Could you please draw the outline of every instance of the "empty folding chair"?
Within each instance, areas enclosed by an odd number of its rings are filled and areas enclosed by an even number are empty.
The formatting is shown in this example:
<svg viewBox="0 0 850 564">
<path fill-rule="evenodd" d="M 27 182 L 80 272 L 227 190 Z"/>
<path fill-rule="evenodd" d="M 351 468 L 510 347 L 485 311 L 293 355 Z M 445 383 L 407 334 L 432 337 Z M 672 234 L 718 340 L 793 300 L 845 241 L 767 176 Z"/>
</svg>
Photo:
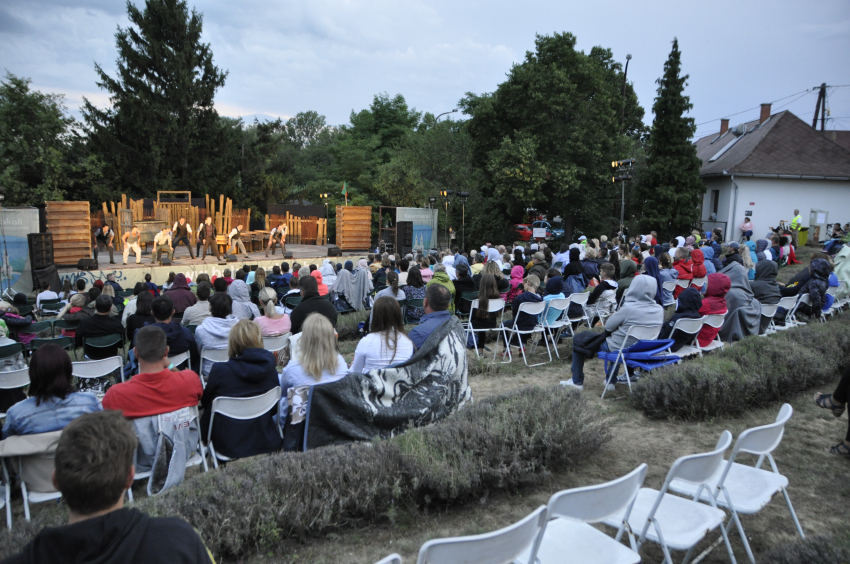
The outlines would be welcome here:
<svg viewBox="0 0 850 564">
<path fill-rule="evenodd" d="M 725 313 L 721 314 L 712 314 L 706 315 L 703 323 L 711 327 L 718 329 L 722 327 L 725 319 Z M 718 333 L 712 341 L 705 346 L 700 345 L 697 341 L 697 344 L 701 350 L 700 357 L 702 352 L 708 352 L 715 349 L 722 349 L 724 345 Z"/>
<path fill-rule="evenodd" d="M 512 361 L 512 355 L 510 349 L 510 344 L 515 334 L 520 345 L 520 349 L 526 366 L 528 367 L 541 365 L 546 363 L 540 363 L 528 365 L 527 359 L 525 351 L 526 347 L 521 341 L 520 335 L 532 335 L 539 332 L 546 346 L 549 357 L 549 362 L 552 362 L 551 351 L 543 327 L 539 322 L 532 329 L 524 330 L 518 328 L 516 323 L 522 313 L 534 316 L 538 316 L 545 310 L 546 303 L 541 301 L 539 302 L 524 302 L 520 304 L 511 327 L 504 327 L 503 332 L 508 363 Z"/>
<path fill-rule="evenodd" d="M 230 458 L 216 451 L 212 440 L 214 423 L 216 414 L 238 420 L 248 420 L 260 417 L 278 405 L 281 397 L 281 388 L 278 386 L 259 396 L 244 398 L 225 397 L 223 396 L 215 398 L 212 403 L 208 434 L 208 447 L 215 468 L 218 469 L 218 460 L 229 462 Z M 277 426 L 282 438 L 284 438 L 279 426 Z"/>
<path fill-rule="evenodd" d="M 557 341 L 564 329 L 572 326 L 568 317 L 568 309 L 572 301 L 570 298 L 557 298 L 547 302 L 547 306 L 540 319 L 544 329 L 544 338 L 548 337 L 551 341 L 557 357 L 561 358 L 557 349 Z M 554 321 L 549 320 L 550 317 L 555 317 Z M 557 318 L 552 312 L 557 312 Z"/>
<path fill-rule="evenodd" d="M 610 360 L 604 355 L 614 353 L 614 357 L 608 370 L 606 370 L 606 382 L 611 381 L 611 386 L 614 383 L 611 377 L 614 373 L 618 364 L 622 364 L 625 371 L 627 366 L 623 351 L 629 347 L 627 345 L 631 337 L 637 341 L 630 343 L 633 345 L 637 342 L 646 340 L 649 341 L 657 339 L 661 329 L 661 325 L 631 325 L 628 329 L 621 346 L 618 351 L 611 351 L 611 353 L 599 353 L 597 354 L 607 362 Z M 603 388 L 602 400 L 608 388 L 607 383 Z M 629 388 L 631 393 L 631 382 L 629 378 L 626 378 Z"/>
<path fill-rule="evenodd" d="M 719 528 L 725 542 L 730 559 L 734 564 L 735 560 L 724 524 L 725 512 L 717 507 L 713 497 L 709 498 L 710 506 L 668 493 L 671 484 L 675 479 L 694 484 L 698 488 L 709 487 L 708 483 L 724 462 L 723 456 L 733 440 L 730 431 L 723 431 L 714 451 L 681 457 L 674 462 L 666 477 L 662 489 L 641 488 L 633 504 L 627 521 L 632 531 L 640 531 L 637 541 L 637 550 L 648 540 L 661 545 L 665 564 L 674 564 L 669 550 L 687 550 L 684 562 L 688 562 L 694 548 L 709 532 Z M 621 526 L 624 515 L 603 519 L 604 524 L 617 528 Z"/>
<path fill-rule="evenodd" d="M 553 494 L 547 505 L 550 519 L 547 524 L 536 557 L 540 564 L 560 563 L 566 561 L 577 564 L 637 564 L 641 559 L 637 552 L 631 534 L 632 550 L 620 543 L 620 539 L 625 531 L 632 505 L 644 481 L 647 470 L 647 464 L 642 464 L 625 476 L 603 484 L 566 490 Z M 595 528 L 590 524 L 602 522 L 606 519 L 620 517 L 620 523 L 614 538 Z M 529 563 L 530 549 L 516 560 Z"/>
<path fill-rule="evenodd" d="M 52 482 L 55 452 L 62 430 L 53 432 L 28 435 L 13 435 L 0 442 L 0 455 L 6 490 L 7 527 L 11 530 L 12 520 L 9 499 L 11 484 L 9 469 L 13 468 L 17 473 L 22 495 L 26 520 L 30 522 L 30 503 L 39 503 L 61 498 L 62 494 L 56 489 Z"/>
<path fill-rule="evenodd" d="M 105 388 L 103 380 L 117 371 L 121 382 L 124 381 L 122 357 L 116 356 L 105 359 L 89 361 L 78 361 L 72 362 L 72 375 L 82 381 L 79 387 L 83 390 L 91 391 L 99 394 L 105 391 Z"/>
<path fill-rule="evenodd" d="M 416 564 L 501 564 L 513 561 L 522 554 L 528 552 L 528 560 L 522 560 L 522 564 L 531 564 L 535 562 L 537 550 L 547 521 L 548 511 L 547 506 L 541 506 L 529 515 L 516 523 L 494 532 L 471 536 L 429 540 L 421 546 Z M 530 545 L 531 551 L 527 552 Z"/>
<path fill-rule="evenodd" d="M 677 331 L 693 336 L 693 342 L 689 345 L 685 345 L 673 353 L 681 358 L 696 355 L 702 356 L 702 351 L 697 341 L 697 336 L 701 329 L 706 318 L 704 317 L 693 319 L 681 318 L 676 321 L 670 334 L 671 339 Z"/>
<path fill-rule="evenodd" d="M 29 369 L 27 368 L 20 369 L 6 372 L 0 372 L 0 390 L 7 390 L 22 389 L 30 384 Z M 6 416 L 6 412 L 0 412 L 0 420 L 3 420 Z"/>
<path fill-rule="evenodd" d="M 776 333 L 777 329 L 773 319 L 776 312 L 778 308 L 778 304 L 761 304 L 761 316 L 768 319 L 768 325 L 764 333 L 759 335 L 760 336 L 765 337 L 774 333 Z"/>
<path fill-rule="evenodd" d="M 492 331 L 496 332 L 496 344 L 498 344 L 499 334 L 504 334 L 504 329 L 501 324 L 501 320 L 506 304 L 504 300 L 500 298 L 488 299 L 488 313 L 492 313 L 499 312 L 496 328 L 478 329 L 473 328 L 472 319 L 475 311 L 481 307 L 477 298 L 472 300 L 466 325 L 466 329 L 467 343 L 470 342 L 470 336 L 474 341 L 476 338 L 476 333 L 486 333 Z M 497 346 L 494 345 L 494 352 L 493 359 L 495 362 Z M 478 347 L 476 345 L 475 349 L 476 357 L 479 357 Z M 480 338 L 484 338 L 483 334 Z"/>
<path fill-rule="evenodd" d="M 794 412 L 792 406 L 786 403 L 781 408 L 774 423 L 749 429 L 740 434 L 733 448 L 729 461 L 722 465 L 703 489 L 690 482 L 675 480 L 670 483 L 670 490 L 710 503 L 712 497 L 718 506 L 731 510 L 732 517 L 726 527 L 727 533 L 733 522 L 737 527 L 749 559 L 754 564 L 755 560 L 740 519 L 740 514 L 755 514 L 769 504 L 775 494 L 782 492 L 795 525 L 801 538 L 805 536 L 787 493 L 788 479 L 780 474 L 771 453 L 779 446 L 783 437 L 785 425 Z M 736 455 L 741 452 L 758 455 L 758 459 L 755 466 L 743 465 L 735 462 Z M 769 462 L 772 470 L 760 469 L 765 457 Z"/>
</svg>

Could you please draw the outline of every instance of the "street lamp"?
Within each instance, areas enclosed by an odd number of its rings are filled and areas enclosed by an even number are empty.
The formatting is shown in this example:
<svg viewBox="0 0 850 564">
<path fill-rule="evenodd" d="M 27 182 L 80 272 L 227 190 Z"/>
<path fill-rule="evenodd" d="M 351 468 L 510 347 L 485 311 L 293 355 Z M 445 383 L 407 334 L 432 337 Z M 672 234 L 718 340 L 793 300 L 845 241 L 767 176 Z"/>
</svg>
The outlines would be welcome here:
<svg viewBox="0 0 850 564">
<path fill-rule="evenodd" d="M 327 193 L 323 193 L 318 196 L 323 199 L 324 199 L 324 204 L 326 208 L 326 221 L 328 218 L 328 202 L 329 194 Z"/>
<path fill-rule="evenodd" d="M 630 54 L 626 54 L 626 63 L 624 71 L 624 76 L 622 94 L 622 101 L 621 126 L 621 134 L 623 133 L 624 127 L 625 101 L 626 80 L 629 62 L 633 56 Z"/>
<path fill-rule="evenodd" d="M 453 110 L 445 112 L 440 114 L 436 117 L 435 122 L 439 120 L 439 118 L 443 116 L 448 114 L 457 112 L 458 111 L 457 109 L 453 109 Z"/>
<path fill-rule="evenodd" d="M 470 196 L 470 192 L 458 192 L 457 195 L 462 203 L 462 249 L 466 250 L 465 249 L 465 203 Z"/>
<path fill-rule="evenodd" d="M 454 191 L 450 190 L 444 190 L 440 192 L 440 196 L 444 197 L 445 211 L 445 240 L 447 245 L 449 244 L 448 231 L 448 207 L 450 196 L 454 195 Z"/>
</svg>

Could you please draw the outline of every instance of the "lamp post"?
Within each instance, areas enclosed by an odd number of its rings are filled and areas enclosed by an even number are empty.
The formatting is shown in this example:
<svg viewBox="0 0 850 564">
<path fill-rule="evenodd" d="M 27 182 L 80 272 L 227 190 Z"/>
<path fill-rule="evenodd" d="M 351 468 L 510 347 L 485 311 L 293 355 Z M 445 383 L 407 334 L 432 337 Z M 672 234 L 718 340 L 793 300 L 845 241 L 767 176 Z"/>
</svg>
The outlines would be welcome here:
<svg viewBox="0 0 850 564">
<path fill-rule="evenodd" d="M 449 244 L 448 233 L 448 208 L 449 200 L 450 196 L 454 194 L 454 191 L 450 190 L 444 190 L 439 193 L 444 198 L 445 210 L 445 240 L 447 245 Z"/>
<path fill-rule="evenodd" d="M 624 72 L 624 76 L 622 94 L 622 101 L 621 126 L 621 134 L 623 133 L 624 127 L 625 101 L 626 80 L 629 62 L 633 56 L 630 54 L 626 54 L 626 62 Z"/>
<path fill-rule="evenodd" d="M 470 192 L 458 192 L 457 194 L 459 198 L 462 203 L 462 249 L 465 250 L 465 203 L 470 196 Z"/>
<path fill-rule="evenodd" d="M 439 120 L 439 118 L 445 115 L 457 112 L 458 111 L 457 109 L 453 109 L 453 110 L 445 112 L 440 114 L 436 117 L 435 122 Z"/>
</svg>

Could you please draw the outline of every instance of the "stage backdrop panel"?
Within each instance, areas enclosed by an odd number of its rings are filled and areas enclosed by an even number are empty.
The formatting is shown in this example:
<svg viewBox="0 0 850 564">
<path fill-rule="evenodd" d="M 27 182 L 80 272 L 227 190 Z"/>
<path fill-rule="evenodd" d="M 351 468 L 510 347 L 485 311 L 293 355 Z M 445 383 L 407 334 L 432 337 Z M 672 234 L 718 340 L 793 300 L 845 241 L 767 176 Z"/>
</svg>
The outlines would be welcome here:
<svg viewBox="0 0 850 564">
<path fill-rule="evenodd" d="M 47 201 L 46 205 L 47 213 L 47 230 L 53 235 L 54 261 L 57 265 L 69 265 L 76 264 L 80 258 L 91 258 L 91 247 L 92 233 L 90 229 L 90 215 L 89 202 L 59 202 Z M 119 245 L 114 241 L 115 250 L 119 251 Z"/>
<path fill-rule="evenodd" d="M 370 248 L 371 242 L 371 207 L 363 206 L 336 206 L 337 222 L 337 244 L 341 250 L 365 250 Z"/>
<path fill-rule="evenodd" d="M 32 289 L 32 275 L 27 238 L 27 234 L 39 232 L 39 213 L 37 208 L 2 208 L 0 212 L 0 222 L 2 222 L 2 230 L 0 240 L 0 256 L 2 256 L 2 290 L 6 290 L 11 285 L 13 292 L 28 294 Z"/>
<path fill-rule="evenodd" d="M 437 226 L 439 210 L 435 209 L 411 208 L 406 208 L 400 207 L 396 209 L 396 222 L 412 222 L 413 226 L 413 249 L 419 251 L 436 248 L 437 242 Z"/>
</svg>

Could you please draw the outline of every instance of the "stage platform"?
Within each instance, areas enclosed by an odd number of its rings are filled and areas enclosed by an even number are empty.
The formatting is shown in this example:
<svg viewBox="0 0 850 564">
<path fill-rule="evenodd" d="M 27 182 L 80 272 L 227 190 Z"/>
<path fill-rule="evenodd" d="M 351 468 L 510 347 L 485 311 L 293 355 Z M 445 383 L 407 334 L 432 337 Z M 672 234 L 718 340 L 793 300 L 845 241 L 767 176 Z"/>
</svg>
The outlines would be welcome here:
<svg viewBox="0 0 850 564">
<path fill-rule="evenodd" d="M 198 274 L 203 272 L 216 277 L 221 276 L 225 268 L 232 271 L 245 265 L 262 267 L 270 274 L 274 265 L 280 266 L 282 262 L 289 262 L 290 268 L 295 261 L 303 266 L 312 264 L 321 265 L 326 258 L 335 263 L 350 260 L 356 263 L 359 258 L 365 258 L 368 251 L 352 252 L 343 251 L 341 257 L 327 257 L 329 245 L 297 245 L 291 244 L 285 249 L 293 254 L 293 258 L 285 260 L 279 247 L 274 255 L 265 256 L 265 251 L 248 253 L 247 259 L 242 255 L 238 255 L 237 261 L 228 263 L 223 260 L 218 261 L 214 255 L 208 255 L 205 260 L 199 258 L 191 259 L 187 249 L 183 244 L 177 248 L 172 264 L 168 266 L 160 266 L 158 262 L 152 263 L 152 254 L 143 252 L 141 264 L 136 264 L 135 255 L 131 252 L 126 265 L 122 264 L 123 256 L 116 250 L 114 254 L 115 264 L 109 264 L 109 254 L 101 251 L 98 256 L 98 269 L 90 271 L 81 271 L 74 267 L 57 268 L 60 280 L 70 279 L 73 283 L 82 277 L 90 287 L 96 280 L 105 280 L 108 274 L 115 274 L 117 282 L 125 289 L 132 289 L 136 282 L 144 281 L 145 274 L 151 274 L 152 282 L 161 285 L 167 281 L 170 272 L 183 273 L 192 283 Z"/>
</svg>

